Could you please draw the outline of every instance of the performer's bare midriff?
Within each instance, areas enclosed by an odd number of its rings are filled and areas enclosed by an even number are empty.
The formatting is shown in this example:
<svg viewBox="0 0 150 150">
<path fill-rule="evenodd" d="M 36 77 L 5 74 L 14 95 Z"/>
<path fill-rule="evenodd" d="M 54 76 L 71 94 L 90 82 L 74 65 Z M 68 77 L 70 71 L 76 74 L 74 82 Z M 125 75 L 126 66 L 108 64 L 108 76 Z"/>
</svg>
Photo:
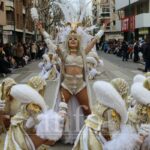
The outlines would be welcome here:
<svg viewBox="0 0 150 150">
<path fill-rule="evenodd" d="M 75 66 L 67 66 L 69 67 L 65 67 L 65 73 L 71 75 L 76 75 L 83 74 L 83 69 L 79 67 Z"/>
</svg>

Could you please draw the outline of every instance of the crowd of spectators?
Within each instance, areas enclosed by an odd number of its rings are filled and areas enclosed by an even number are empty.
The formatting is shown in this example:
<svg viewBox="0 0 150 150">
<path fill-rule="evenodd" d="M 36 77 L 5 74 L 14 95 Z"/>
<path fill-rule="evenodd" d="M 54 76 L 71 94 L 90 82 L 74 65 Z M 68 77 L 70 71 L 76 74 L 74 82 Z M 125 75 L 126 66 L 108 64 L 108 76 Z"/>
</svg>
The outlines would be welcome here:
<svg viewBox="0 0 150 150">
<path fill-rule="evenodd" d="M 112 40 L 106 41 L 102 43 L 102 50 L 106 53 L 113 54 L 117 56 L 122 58 L 122 61 L 128 61 L 129 59 L 136 63 L 143 62 L 144 65 L 145 63 L 145 67 L 144 72 L 150 71 L 150 36 L 146 36 L 148 37 L 144 40 L 141 40 L 135 41 L 131 43 L 126 42 L 128 41 L 122 40 Z"/>
<path fill-rule="evenodd" d="M 17 68 L 23 67 L 31 61 L 33 61 L 37 59 L 42 59 L 42 55 L 47 51 L 47 47 L 45 43 L 41 42 L 34 43 L 36 42 L 26 43 L 23 44 L 19 42 L 17 43 L 12 44 L 8 43 L 4 44 L 0 43 L 0 74 L 4 76 L 6 76 L 6 74 L 12 73 L 13 70 Z"/>
</svg>

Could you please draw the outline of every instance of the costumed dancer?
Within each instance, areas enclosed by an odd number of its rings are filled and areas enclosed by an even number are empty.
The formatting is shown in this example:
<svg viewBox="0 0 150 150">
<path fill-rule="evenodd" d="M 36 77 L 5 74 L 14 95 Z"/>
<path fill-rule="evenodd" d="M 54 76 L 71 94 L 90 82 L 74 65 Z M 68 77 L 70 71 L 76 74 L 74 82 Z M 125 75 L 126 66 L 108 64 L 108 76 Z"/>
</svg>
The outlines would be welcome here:
<svg viewBox="0 0 150 150">
<path fill-rule="evenodd" d="M 81 18 L 75 22 L 73 18 L 70 19 L 72 20 L 65 20 L 66 22 L 70 22 L 65 29 L 65 36 L 66 45 L 65 50 L 62 50 L 55 45 L 54 44 L 50 39 L 50 38 L 49 34 L 45 31 L 40 23 L 37 24 L 37 27 L 43 36 L 46 42 L 47 40 L 51 46 L 58 54 L 62 60 L 63 72 L 62 70 L 63 79 L 61 82 L 60 91 L 61 99 L 63 99 L 62 94 L 66 103 L 69 103 L 68 110 L 69 117 L 68 122 L 66 121 L 66 129 L 69 133 L 65 134 L 65 143 L 73 143 L 75 139 L 69 136 L 75 136 L 75 133 L 74 133 L 77 129 L 76 124 L 80 119 L 76 117 L 77 115 L 77 110 L 83 110 L 84 115 L 86 116 L 90 114 L 91 113 L 90 106 L 90 105 L 87 88 L 88 90 L 88 84 L 86 74 L 86 59 L 85 59 L 87 52 L 88 54 L 96 43 L 98 39 L 100 39 L 103 34 L 104 34 L 104 30 L 103 29 L 98 32 L 90 43 L 85 42 L 90 40 L 87 36 L 91 38 L 91 36 L 84 32 L 83 27 L 82 29 L 81 23 L 77 22 L 82 22 L 84 14 L 85 14 L 84 10 L 79 18 Z M 59 101 L 56 101 L 55 106 L 56 110 L 59 103 Z M 103 26 L 104 29 L 108 22 L 107 21 Z M 61 4 L 56 2 L 56 3 L 59 7 Z M 63 7 L 67 7 L 66 10 L 69 8 L 63 4 Z M 77 101 L 72 99 L 76 98 L 78 100 Z M 70 128 L 72 128 L 72 132 L 71 133 Z M 86 9 L 85 5 L 83 9 Z M 81 114 L 79 112 L 79 118 Z M 78 126 L 82 126 L 81 122 L 80 125 Z M 71 108 L 71 103 L 73 104 Z"/>
<path fill-rule="evenodd" d="M 42 97 L 44 97 L 46 86 L 46 82 L 42 77 L 38 76 L 34 76 L 30 78 L 27 84 L 37 91 Z"/>
<path fill-rule="evenodd" d="M 97 65 L 99 65 L 101 67 L 105 66 L 104 65 L 104 63 L 102 59 L 100 59 L 96 51 L 94 50 L 90 51 L 87 55 L 87 57 L 92 57 L 96 59 L 97 63 Z"/>
<path fill-rule="evenodd" d="M 126 150 L 128 149 L 133 150 L 139 139 L 139 138 L 135 132 L 130 128 L 126 125 L 128 118 L 126 108 L 124 101 L 116 90 L 110 83 L 103 81 L 98 81 L 94 83 L 93 88 L 97 100 L 97 104 L 93 110 L 92 114 L 88 116 L 86 120 L 85 119 L 85 124 L 79 134 L 76 140 L 74 145 L 73 150 Z"/>
<path fill-rule="evenodd" d="M 135 106 L 131 109 L 130 109 L 128 113 L 129 113 L 129 122 L 132 126 L 141 136 L 144 140 L 144 142 L 141 147 L 141 150 L 150 150 L 150 146 L 149 142 L 150 138 L 150 105 L 149 107 L 150 101 L 150 78 L 146 78 L 144 82 L 137 82 L 132 85 L 131 90 L 131 94 L 136 102 Z"/>
<path fill-rule="evenodd" d="M 121 78 L 116 78 L 112 80 L 111 79 L 111 83 L 113 86 L 118 92 L 121 96 L 124 101 L 125 101 L 126 106 L 127 110 L 130 106 L 131 108 L 131 99 L 129 95 L 129 86 L 128 82 Z"/>
<path fill-rule="evenodd" d="M 50 54 L 45 54 L 41 57 L 43 57 L 43 62 L 40 62 L 39 64 L 39 68 L 42 69 L 42 70 L 39 75 L 41 77 L 46 80 L 48 79 L 49 80 L 54 80 L 58 77 L 59 73 L 57 70 L 56 65 L 54 60 L 55 56 L 54 55 L 49 53 Z"/>
<path fill-rule="evenodd" d="M 0 96 L 1 94 L 0 101 L 0 116 L 1 114 L 0 122 L 2 123 L 0 123 L 3 129 L 3 132 L 7 132 L 5 131 L 9 128 L 10 122 L 11 117 L 12 117 L 17 113 L 19 109 L 21 104 L 18 100 L 11 97 L 10 95 L 10 91 L 13 86 L 17 84 L 16 83 L 14 79 L 10 78 L 5 78 L 2 82 L 0 90 Z"/>
<path fill-rule="evenodd" d="M 28 85 L 19 84 L 13 86 L 10 91 L 10 95 L 15 99 L 18 99 L 22 104 L 20 111 L 13 117 L 11 119 L 11 124 L 6 136 L 4 147 L 4 150 L 24 150 L 22 149 L 29 150 L 36 150 L 39 146 L 43 144 L 48 145 L 52 145 L 58 140 L 61 138 L 63 129 L 64 122 L 64 118 L 66 113 L 66 106 L 65 108 L 63 104 L 61 106 L 59 114 L 51 110 L 48 110 L 47 106 L 44 100 L 40 94 Z"/>
</svg>

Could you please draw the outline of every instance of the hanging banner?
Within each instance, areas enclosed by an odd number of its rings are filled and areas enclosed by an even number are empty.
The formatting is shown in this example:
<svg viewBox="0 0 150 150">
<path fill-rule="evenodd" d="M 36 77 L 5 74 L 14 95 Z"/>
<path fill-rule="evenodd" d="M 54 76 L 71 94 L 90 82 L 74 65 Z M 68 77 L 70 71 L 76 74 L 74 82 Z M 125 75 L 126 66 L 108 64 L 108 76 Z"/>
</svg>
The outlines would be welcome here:
<svg viewBox="0 0 150 150">
<path fill-rule="evenodd" d="M 124 32 L 134 32 L 135 28 L 135 16 L 129 16 L 131 17 L 126 17 L 121 20 L 121 31 Z"/>
</svg>

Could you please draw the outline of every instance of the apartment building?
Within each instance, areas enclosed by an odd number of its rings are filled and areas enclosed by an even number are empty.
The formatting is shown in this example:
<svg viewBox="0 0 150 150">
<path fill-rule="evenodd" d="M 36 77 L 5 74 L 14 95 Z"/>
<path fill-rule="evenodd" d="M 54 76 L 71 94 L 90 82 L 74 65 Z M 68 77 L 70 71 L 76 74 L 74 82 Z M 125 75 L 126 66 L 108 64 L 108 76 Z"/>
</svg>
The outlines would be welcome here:
<svg viewBox="0 0 150 150">
<path fill-rule="evenodd" d="M 3 26 L 6 25 L 6 16 L 5 5 L 5 1 L 4 0 L 0 0 L 0 43 L 3 43 Z"/>
<path fill-rule="evenodd" d="M 33 24 L 32 20 L 30 16 L 30 9 L 32 5 L 32 0 L 5 0 L 6 16 L 6 24 L 3 28 L 3 39 L 4 43 L 11 42 L 16 42 L 18 41 L 23 42 L 23 36 L 25 36 L 26 40 L 32 39 L 33 34 Z M 27 34 L 24 34 L 25 33 Z"/>
<path fill-rule="evenodd" d="M 146 38 L 146 35 L 150 34 L 150 0 L 123 0 L 125 1 L 120 0 L 116 0 L 116 9 L 118 12 L 118 13 L 122 11 L 124 12 L 124 15 L 120 17 L 117 21 L 116 27 L 118 31 L 123 32 L 124 34 L 124 38 L 127 40 L 139 39 Z"/>
<path fill-rule="evenodd" d="M 111 23 L 106 27 L 105 39 L 107 40 L 112 39 L 118 39 L 122 38 L 122 34 L 116 30 L 116 18 L 118 18 L 118 15 L 115 10 L 115 0 L 93 0 L 93 10 L 92 8 L 93 14 L 93 24 L 102 24 L 103 21 L 107 19 L 108 21 L 109 19 Z"/>
</svg>

